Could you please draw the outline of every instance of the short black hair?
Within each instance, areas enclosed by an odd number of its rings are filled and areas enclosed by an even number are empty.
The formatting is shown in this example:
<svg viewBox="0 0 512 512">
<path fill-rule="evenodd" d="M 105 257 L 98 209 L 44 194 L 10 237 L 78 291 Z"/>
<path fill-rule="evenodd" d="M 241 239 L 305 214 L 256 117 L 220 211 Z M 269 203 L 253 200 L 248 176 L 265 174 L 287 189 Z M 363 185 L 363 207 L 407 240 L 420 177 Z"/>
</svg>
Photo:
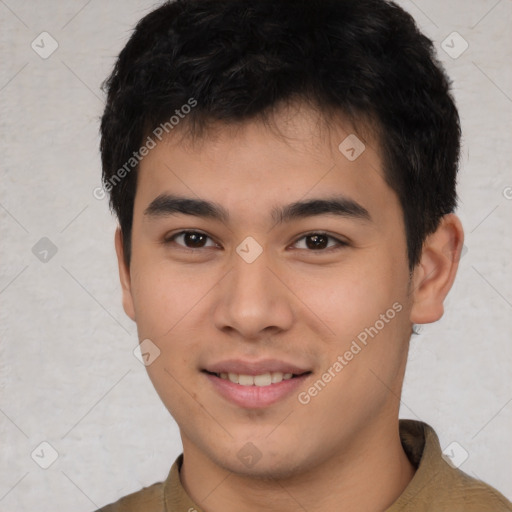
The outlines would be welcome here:
<svg viewBox="0 0 512 512">
<path fill-rule="evenodd" d="M 457 205 L 456 180 L 460 147 L 460 123 L 447 75 L 436 57 L 432 41 L 420 32 L 411 16 L 393 2 L 376 0 L 177 0 L 165 3 L 140 20 L 103 86 L 107 93 L 107 100 L 101 123 L 102 182 L 110 194 L 110 207 L 117 215 L 123 236 L 125 263 L 130 265 L 132 221 L 139 157 L 138 150 L 155 127 L 163 124 L 168 132 L 173 126 L 172 117 L 180 113 L 180 129 L 186 125 L 190 135 L 199 134 L 212 122 L 243 122 L 267 116 L 286 101 L 297 100 L 312 105 L 326 117 L 337 111 L 353 121 L 366 120 L 378 138 L 383 157 L 385 180 L 398 196 L 403 211 L 410 271 L 418 264 L 424 239 L 437 229 L 442 216 L 453 211 Z"/>
</svg>

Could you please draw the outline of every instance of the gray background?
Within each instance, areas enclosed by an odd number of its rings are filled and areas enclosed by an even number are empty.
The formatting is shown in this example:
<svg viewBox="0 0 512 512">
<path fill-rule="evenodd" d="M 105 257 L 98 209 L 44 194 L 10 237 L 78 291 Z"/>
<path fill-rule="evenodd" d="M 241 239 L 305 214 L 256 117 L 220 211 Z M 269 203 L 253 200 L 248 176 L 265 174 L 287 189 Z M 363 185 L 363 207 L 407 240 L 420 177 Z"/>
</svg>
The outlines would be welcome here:
<svg viewBox="0 0 512 512">
<path fill-rule="evenodd" d="M 113 242 L 115 219 L 109 214 L 107 201 L 94 199 L 92 190 L 100 184 L 98 121 L 105 98 L 99 88 L 135 22 L 158 3 L 132 0 L 15 1 L 0 0 L 1 48 L 0 93 L 1 158 L 0 375 L 0 511 L 59 510 L 87 511 L 164 478 L 181 447 L 177 426 L 161 404 L 133 350 L 137 342 L 136 328 L 123 312 Z M 462 203 L 458 211 L 465 227 L 467 252 L 462 258 L 458 279 L 447 301 L 445 317 L 436 324 L 423 326 L 420 336 L 413 338 L 400 415 L 425 421 L 436 427 L 443 448 L 451 445 L 460 461 L 468 454 L 460 469 L 486 481 L 512 499 L 512 389 L 510 376 L 512 364 L 511 321 L 512 296 L 511 237 L 512 190 L 510 129 L 512 108 L 511 37 L 512 2 L 508 0 L 405 1 L 398 2 L 415 17 L 420 27 L 433 39 L 453 81 L 464 133 L 459 190 Z M 40 53 L 51 50 L 51 40 L 38 34 L 46 30 L 58 42 L 58 49 L 45 60 L 31 48 L 32 40 Z M 52 451 L 40 442 L 49 442 L 59 456 L 47 470 L 39 467 L 51 461 Z M 464 47 L 454 30 L 470 45 L 459 57 L 452 57 Z M 46 236 L 58 252 L 45 252 Z M 449 56 L 441 47 L 443 39 L 451 47 Z"/>
</svg>

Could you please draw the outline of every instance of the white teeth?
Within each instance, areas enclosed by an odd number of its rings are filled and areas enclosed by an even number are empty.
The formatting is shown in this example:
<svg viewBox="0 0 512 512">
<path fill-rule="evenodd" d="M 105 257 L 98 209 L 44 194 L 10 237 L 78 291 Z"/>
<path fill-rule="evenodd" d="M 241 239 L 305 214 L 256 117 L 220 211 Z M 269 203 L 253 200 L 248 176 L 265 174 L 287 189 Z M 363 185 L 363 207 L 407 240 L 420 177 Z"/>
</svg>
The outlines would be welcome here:
<svg viewBox="0 0 512 512">
<path fill-rule="evenodd" d="M 265 373 L 267 374 L 257 375 L 259 376 L 254 376 L 253 380 L 255 386 L 267 386 L 271 384 L 272 382 L 272 378 L 270 373 Z"/>
<path fill-rule="evenodd" d="M 276 372 L 266 373 L 254 376 L 241 374 L 229 373 L 224 373 L 224 372 L 217 375 L 221 378 L 244 386 L 258 386 L 262 387 L 281 382 L 283 380 L 290 380 L 294 374 L 290 373 L 283 374 L 282 372 Z"/>
<path fill-rule="evenodd" d="M 238 384 L 242 385 L 243 386 L 250 386 L 254 385 L 254 378 L 253 376 L 245 375 L 242 374 L 238 376 Z"/>
<path fill-rule="evenodd" d="M 272 372 L 271 377 L 271 382 L 274 383 L 282 382 L 284 374 L 281 372 Z"/>
</svg>

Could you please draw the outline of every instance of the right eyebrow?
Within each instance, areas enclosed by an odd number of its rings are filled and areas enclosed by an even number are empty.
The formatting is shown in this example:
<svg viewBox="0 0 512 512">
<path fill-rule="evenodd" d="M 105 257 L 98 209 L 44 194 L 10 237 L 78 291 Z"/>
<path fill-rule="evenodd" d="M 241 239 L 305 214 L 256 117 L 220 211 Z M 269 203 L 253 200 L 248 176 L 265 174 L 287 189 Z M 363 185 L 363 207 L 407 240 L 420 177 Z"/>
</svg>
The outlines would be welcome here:
<svg viewBox="0 0 512 512">
<path fill-rule="evenodd" d="M 206 200 L 182 197 L 170 194 L 161 194 L 151 202 L 149 206 L 144 211 L 144 215 L 150 218 L 169 216 L 177 214 L 181 214 L 209 218 L 226 223 L 229 218 L 229 214 L 225 208 L 218 204 Z"/>
</svg>

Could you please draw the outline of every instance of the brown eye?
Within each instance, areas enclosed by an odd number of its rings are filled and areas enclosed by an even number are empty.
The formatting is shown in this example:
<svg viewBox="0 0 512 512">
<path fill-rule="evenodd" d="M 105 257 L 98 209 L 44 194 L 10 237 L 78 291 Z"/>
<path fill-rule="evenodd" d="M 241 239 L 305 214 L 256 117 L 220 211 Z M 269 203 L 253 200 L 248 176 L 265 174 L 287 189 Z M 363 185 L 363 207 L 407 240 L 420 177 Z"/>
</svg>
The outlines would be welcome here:
<svg viewBox="0 0 512 512">
<path fill-rule="evenodd" d="M 295 246 L 300 245 L 303 246 L 298 248 L 307 250 L 312 251 L 317 251 L 326 252 L 332 249 L 340 248 L 348 245 L 347 243 L 325 233 L 312 233 L 305 235 L 295 242 Z M 299 243 L 304 240 L 303 244 Z"/>
<path fill-rule="evenodd" d="M 165 241 L 165 243 L 170 243 L 174 242 L 178 245 L 191 249 L 199 249 L 207 247 L 216 246 L 216 245 L 212 240 L 209 245 L 207 244 L 208 240 L 211 240 L 209 236 L 201 232 L 195 231 L 183 231 L 174 235 Z"/>
<path fill-rule="evenodd" d="M 310 249 L 325 249 L 327 246 L 329 237 L 326 236 L 321 234 L 316 234 L 314 235 L 309 235 L 305 237 L 306 241 L 306 246 Z"/>
<path fill-rule="evenodd" d="M 194 248 L 203 247 L 206 242 L 207 236 L 200 233 L 192 232 L 184 233 L 184 241 L 186 246 Z"/>
</svg>

